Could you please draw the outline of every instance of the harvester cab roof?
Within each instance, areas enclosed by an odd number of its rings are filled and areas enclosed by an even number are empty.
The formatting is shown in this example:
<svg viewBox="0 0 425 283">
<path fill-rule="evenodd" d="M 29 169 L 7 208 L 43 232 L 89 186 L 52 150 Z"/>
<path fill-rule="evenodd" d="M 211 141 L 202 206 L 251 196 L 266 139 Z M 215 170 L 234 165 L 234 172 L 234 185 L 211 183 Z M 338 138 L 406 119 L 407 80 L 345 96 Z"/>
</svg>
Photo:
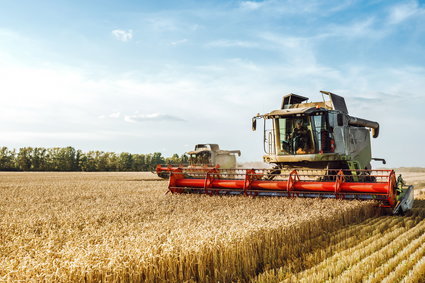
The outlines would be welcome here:
<svg viewBox="0 0 425 283">
<path fill-rule="evenodd" d="M 309 108 L 314 107 L 319 108 L 319 107 L 332 110 L 336 110 L 346 114 L 348 114 L 348 110 L 345 101 L 343 97 L 330 92 L 325 91 L 321 91 L 322 95 L 328 95 L 330 100 L 325 101 L 325 99 L 321 102 L 314 102 L 308 103 L 309 98 L 292 93 L 287 95 L 283 97 L 282 102 L 281 109 L 305 108 Z"/>
</svg>

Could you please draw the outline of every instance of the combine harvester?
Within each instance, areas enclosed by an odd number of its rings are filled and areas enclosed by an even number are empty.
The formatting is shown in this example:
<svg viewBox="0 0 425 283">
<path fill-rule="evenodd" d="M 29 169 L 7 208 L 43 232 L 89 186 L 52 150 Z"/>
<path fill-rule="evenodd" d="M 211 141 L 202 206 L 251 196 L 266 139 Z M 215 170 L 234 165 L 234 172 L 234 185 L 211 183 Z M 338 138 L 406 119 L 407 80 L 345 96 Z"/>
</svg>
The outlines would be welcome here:
<svg viewBox="0 0 425 283">
<path fill-rule="evenodd" d="M 207 172 L 212 169 L 217 168 L 227 169 L 236 167 L 236 155 L 240 157 L 241 153 L 239 150 L 221 150 L 218 144 L 196 144 L 194 150 L 187 152 L 189 163 L 187 168 L 195 169 L 193 168 L 201 169 Z M 183 167 L 183 164 L 178 165 L 166 164 L 159 164 L 156 168 L 155 173 L 160 177 L 166 179 L 170 177 L 170 172 Z"/>
<path fill-rule="evenodd" d="M 263 115 L 258 114 L 253 118 L 252 127 L 255 132 L 258 119 L 264 119 L 264 161 L 275 166 L 271 169 L 222 169 L 214 168 L 207 170 L 188 168 L 175 168 L 170 172 L 169 189 L 172 193 L 187 193 L 221 195 L 272 196 L 372 200 L 378 201 L 381 207 L 392 209 L 394 214 L 402 214 L 412 208 L 414 199 L 413 186 L 406 186 L 400 175 L 397 179 L 394 170 L 371 170 L 370 160 L 382 161 L 385 165 L 385 160 L 371 157 L 370 131 L 374 139 L 379 135 L 379 123 L 355 117 L 349 115 L 344 98 L 333 93 L 321 91 L 322 95 L 326 95 L 330 98 L 321 102 L 307 102 L 308 98 L 293 93 L 283 97 L 281 108 Z"/>
</svg>

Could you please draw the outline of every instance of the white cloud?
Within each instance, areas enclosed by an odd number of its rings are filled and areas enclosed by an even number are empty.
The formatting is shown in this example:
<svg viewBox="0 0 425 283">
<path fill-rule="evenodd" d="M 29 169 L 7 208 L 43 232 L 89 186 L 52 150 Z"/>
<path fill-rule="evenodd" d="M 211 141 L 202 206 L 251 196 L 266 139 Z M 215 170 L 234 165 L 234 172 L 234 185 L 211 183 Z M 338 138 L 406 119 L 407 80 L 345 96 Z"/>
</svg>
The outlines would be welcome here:
<svg viewBox="0 0 425 283">
<path fill-rule="evenodd" d="M 265 0 L 263 1 L 243 1 L 239 2 L 239 9 L 247 11 L 259 11 L 264 12 L 270 15 L 293 15 L 316 14 L 322 16 L 336 13 L 337 12 L 348 9 L 349 7 L 353 5 L 354 0 L 340 0 L 336 1 L 322 0 L 299 0 L 295 1 L 291 0 Z"/>
<path fill-rule="evenodd" d="M 120 112 L 114 112 L 108 115 L 99 115 L 98 118 L 100 119 L 104 119 L 109 118 L 111 119 L 124 121 L 130 123 L 134 123 L 152 121 L 152 122 L 165 121 L 169 121 L 180 122 L 185 121 L 185 120 L 181 118 L 174 115 L 165 114 L 161 113 L 141 114 L 136 112 L 135 114 L 129 115 L 124 115 Z"/>
<path fill-rule="evenodd" d="M 125 121 L 131 123 L 142 122 L 151 121 L 155 122 L 157 121 L 161 121 L 180 122 L 185 120 L 181 118 L 176 116 L 166 114 L 158 113 L 153 113 L 151 114 L 142 114 L 126 115 L 124 118 Z"/>
<path fill-rule="evenodd" d="M 12 131 L 3 131 L 1 132 L 4 137 L 3 139 L 3 143 L 12 144 L 12 147 L 16 147 L 17 144 L 21 146 L 42 146 L 46 147 L 46 144 L 51 144 L 49 146 L 56 146 L 54 142 L 61 141 L 64 145 L 69 144 L 69 141 L 73 141 L 73 144 L 76 140 L 81 141 L 91 141 L 98 140 L 103 138 L 107 138 L 107 135 L 98 132 L 70 131 L 57 131 L 53 132 L 49 131 L 30 131 L 14 130 Z M 42 143 L 32 144 L 31 141 L 35 141 L 33 140 L 42 141 Z"/>
<path fill-rule="evenodd" d="M 182 15 L 186 14 L 183 12 L 176 16 L 175 14 L 168 12 L 160 13 L 153 15 L 146 15 L 144 21 L 145 25 L 152 31 L 155 32 L 165 33 L 172 32 L 174 35 L 180 32 L 187 33 L 191 33 L 196 32 L 204 28 L 204 26 L 198 23 L 194 23 L 187 18 Z"/>
<path fill-rule="evenodd" d="M 347 0 L 345 1 L 337 1 L 336 3 L 332 3 L 330 4 L 334 7 L 330 7 L 329 9 L 325 9 L 332 13 L 334 13 L 345 10 L 352 6 L 354 4 L 355 0 Z"/>
<path fill-rule="evenodd" d="M 379 40 L 390 34 L 390 30 L 383 28 L 377 28 L 377 19 L 374 17 L 369 17 L 358 21 L 354 21 L 346 24 L 339 24 L 337 25 L 333 24 L 323 25 L 318 31 L 311 35 L 307 35 L 303 37 L 299 36 L 295 36 L 291 33 L 287 34 L 268 32 L 259 33 L 258 36 L 263 39 L 271 43 L 277 44 L 281 47 L 293 49 L 305 48 L 306 49 L 313 49 L 316 43 L 318 43 L 323 40 L 327 40 L 330 38 L 338 38 L 346 40 L 356 40 L 360 38 L 363 38 L 371 40 Z M 264 41 L 260 44 L 262 48 L 271 48 L 273 45 L 266 46 Z"/>
<path fill-rule="evenodd" d="M 112 119 L 117 119 L 121 117 L 121 113 L 119 112 L 114 112 L 108 115 L 99 115 L 98 118 L 101 119 L 111 118 Z"/>
<path fill-rule="evenodd" d="M 374 17 L 368 17 L 368 18 L 357 21 L 352 22 L 344 25 L 337 25 L 331 24 L 324 28 L 324 32 L 313 37 L 312 39 L 326 39 L 330 37 L 334 37 L 350 39 L 367 38 L 376 40 L 381 38 L 388 34 L 388 31 L 385 29 L 378 29 L 374 27 L 377 21 Z"/>
<path fill-rule="evenodd" d="M 180 40 L 173 41 L 172 40 L 171 45 L 175 46 L 184 44 L 185 43 L 189 41 L 186 39 L 182 39 Z"/>
<path fill-rule="evenodd" d="M 124 42 L 130 41 L 133 37 L 133 32 L 130 28 L 128 31 L 119 29 L 116 29 L 112 31 L 113 36 L 118 40 Z"/>
<path fill-rule="evenodd" d="M 286 35 L 278 34 L 270 32 L 266 32 L 259 35 L 261 38 L 272 43 L 281 47 L 290 48 L 300 48 L 301 46 L 302 45 L 308 41 L 308 38 L 296 37 L 290 35 Z"/>
<path fill-rule="evenodd" d="M 398 24 L 406 20 L 419 13 L 423 12 L 423 10 L 419 8 L 418 3 L 415 1 L 409 1 L 409 2 L 394 6 L 390 11 L 389 18 L 389 23 L 392 24 Z"/>
<path fill-rule="evenodd" d="M 242 9 L 251 10 L 257 10 L 261 8 L 264 4 L 264 2 L 246 1 L 242 1 L 241 3 L 240 1 L 240 6 Z"/>
<path fill-rule="evenodd" d="M 314 47 L 314 41 L 310 38 L 302 38 L 290 36 L 268 32 L 260 35 L 260 36 L 267 44 L 269 49 L 279 53 L 280 56 L 284 58 L 287 65 L 294 70 L 287 75 L 293 75 L 297 74 L 302 75 L 298 72 L 306 73 L 319 68 L 324 69 L 318 66 L 315 52 Z M 263 46 L 266 44 L 262 44 Z"/>
<path fill-rule="evenodd" d="M 152 28 L 156 31 L 162 31 L 160 32 L 167 31 L 175 31 L 179 29 L 180 29 L 180 23 L 176 22 L 174 19 L 162 17 L 152 17 L 148 19 L 147 20 L 147 21 Z"/>
<path fill-rule="evenodd" d="M 258 44 L 254 42 L 245 41 L 237 40 L 225 40 L 224 39 L 220 40 L 212 41 L 206 44 L 207 47 L 232 47 L 251 48 L 258 47 Z"/>
<path fill-rule="evenodd" d="M 0 39 L 5 40 L 25 40 L 25 38 L 23 37 L 18 33 L 12 30 L 8 29 L 7 29 L 0 27 Z"/>
<path fill-rule="evenodd" d="M 118 118 L 122 115 L 121 114 L 120 112 L 115 112 L 113 113 L 112 113 L 108 116 L 111 118 L 117 119 Z"/>
</svg>

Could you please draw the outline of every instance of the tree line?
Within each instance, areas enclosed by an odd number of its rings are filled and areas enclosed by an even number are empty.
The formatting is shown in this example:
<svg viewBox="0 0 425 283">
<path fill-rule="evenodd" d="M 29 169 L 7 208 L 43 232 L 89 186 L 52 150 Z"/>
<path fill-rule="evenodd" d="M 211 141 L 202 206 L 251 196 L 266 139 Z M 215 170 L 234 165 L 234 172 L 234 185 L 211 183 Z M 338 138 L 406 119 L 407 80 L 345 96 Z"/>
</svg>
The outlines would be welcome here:
<svg viewBox="0 0 425 283">
<path fill-rule="evenodd" d="M 157 164 L 186 164 L 189 158 L 183 154 L 181 155 L 175 154 L 170 157 L 165 157 L 159 152 L 144 154 L 134 154 L 126 152 L 119 153 L 99 151 L 92 151 L 84 152 L 69 146 L 70 147 L 56 147 L 52 148 L 34 147 L 23 147 L 18 150 L 5 147 L 0 147 L 0 170 L 3 171 L 149 171 L 154 170 Z"/>
</svg>

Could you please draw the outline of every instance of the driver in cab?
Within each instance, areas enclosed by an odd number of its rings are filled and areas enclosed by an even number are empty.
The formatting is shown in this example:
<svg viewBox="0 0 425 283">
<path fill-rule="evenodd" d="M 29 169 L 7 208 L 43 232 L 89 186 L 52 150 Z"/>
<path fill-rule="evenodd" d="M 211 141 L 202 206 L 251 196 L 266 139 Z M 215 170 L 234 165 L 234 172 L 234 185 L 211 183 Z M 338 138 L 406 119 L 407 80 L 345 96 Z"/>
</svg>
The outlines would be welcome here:
<svg viewBox="0 0 425 283">
<path fill-rule="evenodd" d="M 307 149 L 308 143 L 307 145 L 308 137 L 308 130 L 304 125 L 302 120 L 301 119 L 296 121 L 295 126 L 291 135 L 292 142 L 293 148 L 296 154 L 305 154 L 307 153 Z"/>
</svg>

